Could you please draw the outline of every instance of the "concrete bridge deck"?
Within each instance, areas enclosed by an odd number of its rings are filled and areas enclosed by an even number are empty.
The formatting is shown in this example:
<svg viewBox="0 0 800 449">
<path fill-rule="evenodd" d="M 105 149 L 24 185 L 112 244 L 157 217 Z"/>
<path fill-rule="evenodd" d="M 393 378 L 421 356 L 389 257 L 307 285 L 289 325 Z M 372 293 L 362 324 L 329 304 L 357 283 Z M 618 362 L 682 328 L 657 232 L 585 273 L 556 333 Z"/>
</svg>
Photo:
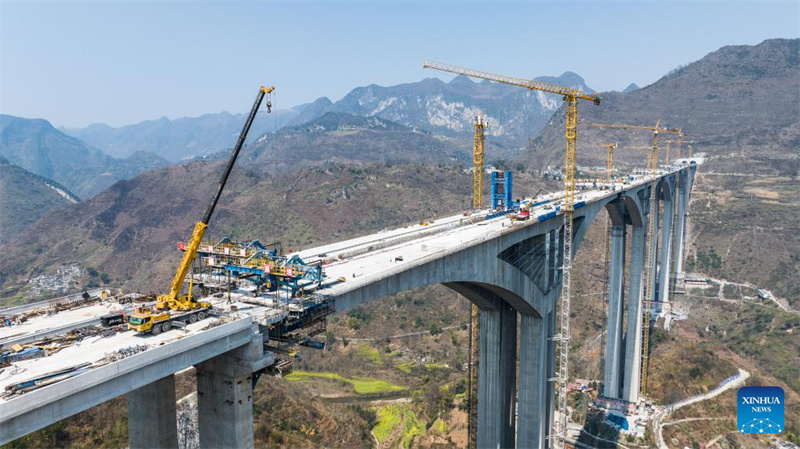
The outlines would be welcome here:
<svg viewBox="0 0 800 449">
<path fill-rule="evenodd" d="M 337 312 L 414 287 L 442 283 L 463 294 L 483 309 L 482 329 L 495 329 L 509 307 L 530 318 L 538 333 L 528 335 L 523 328 L 521 338 L 528 338 L 532 344 L 521 348 L 523 352 L 540 348 L 537 355 L 537 370 L 552 370 L 552 350 L 542 350 L 549 335 L 553 334 L 555 303 L 559 291 L 558 232 L 563 220 L 560 205 L 561 191 L 538 198 L 547 202 L 531 210 L 531 219 L 517 223 L 504 216 L 487 219 L 493 212 L 488 210 L 438 219 L 425 225 L 419 224 L 300 251 L 298 255 L 306 261 L 325 261 L 324 272 L 329 279 L 346 278 L 342 281 L 314 293 L 335 300 Z M 134 345 L 148 344 L 147 350 L 121 360 L 96 367 L 78 375 L 24 394 L 0 399 L 0 445 L 117 396 L 133 392 L 185 368 L 205 362 L 249 345 L 263 349 L 263 339 L 254 323 L 265 324 L 276 309 L 239 302 L 236 312 L 218 302 L 224 324 L 212 327 L 219 319 L 214 317 L 156 336 L 137 336 L 128 330 L 109 337 L 92 337 L 49 356 L 15 363 L 0 373 L 0 390 L 13 383 L 76 364 L 97 362 L 106 354 Z M 505 374 L 482 371 L 492 366 L 484 357 L 499 357 L 500 347 L 508 347 L 513 334 L 494 340 L 482 334 L 480 395 L 486 421 L 478 426 L 484 433 L 483 441 L 504 441 L 501 445 L 508 446 L 509 413 L 488 413 L 515 402 L 505 391 L 515 388 Z M 120 305 L 102 303 L 32 319 L 20 325 L 0 328 L 0 347 L 15 339 L 30 339 L 97 319 Z M 613 185 L 613 189 L 579 191 L 576 200 L 576 219 L 587 218 L 585 225 L 576 226 L 575 249 L 593 217 L 608 204 L 624 195 L 634 197 L 655 182 L 672 177 L 688 167 L 674 167 L 652 176 L 637 176 L 633 182 Z M 505 255 L 510 248 L 521 248 L 540 236 L 545 252 L 535 264 L 550 264 L 534 274 L 531 267 L 521 267 L 514 255 Z M 520 404 L 523 399 L 547 408 L 546 375 L 539 375 L 535 389 L 523 381 L 523 368 L 520 364 Z M 528 438 L 541 448 L 550 416 L 537 420 L 537 429 L 528 432 Z M 250 355 L 248 369 L 260 369 L 272 360 L 271 354 Z M 493 362 L 516 363 L 504 348 L 504 355 Z M 531 419 L 527 412 L 520 411 L 520 420 Z"/>
</svg>

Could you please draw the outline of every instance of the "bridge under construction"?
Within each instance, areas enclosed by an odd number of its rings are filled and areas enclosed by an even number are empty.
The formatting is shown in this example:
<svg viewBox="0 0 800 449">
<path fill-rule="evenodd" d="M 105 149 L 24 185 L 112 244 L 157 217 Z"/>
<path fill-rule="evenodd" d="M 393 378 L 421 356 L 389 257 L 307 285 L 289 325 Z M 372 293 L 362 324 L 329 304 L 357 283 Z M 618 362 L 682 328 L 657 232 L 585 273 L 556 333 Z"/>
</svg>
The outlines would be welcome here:
<svg viewBox="0 0 800 449">
<path fill-rule="evenodd" d="M 472 210 L 454 216 L 285 255 L 278 243 L 203 241 L 207 227 L 264 97 L 269 114 L 274 87 L 261 86 L 209 206 L 188 240 L 177 245 L 184 253 L 168 292 L 152 297 L 108 301 L 108 292 L 83 295 L 30 311 L 32 305 L 5 311 L 0 336 L 1 361 L 9 371 L 0 383 L 0 445 L 122 394 L 128 394 L 130 447 L 176 447 L 177 435 L 174 373 L 194 366 L 197 378 L 200 447 L 253 447 L 253 387 L 264 372 L 289 369 L 275 354 L 293 344 L 313 344 L 312 338 L 324 330 L 327 315 L 414 288 L 441 283 L 470 300 L 470 445 L 477 447 L 563 448 L 567 446 L 572 261 L 592 221 L 605 209 L 611 221 L 608 267 L 608 316 L 603 395 L 599 402 L 628 412 L 640 408 L 647 389 L 650 328 L 655 314 L 669 306 L 669 292 L 681 268 L 686 212 L 697 163 L 690 158 L 659 166 L 659 132 L 677 133 L 680 151 L 682 129 L 610 124 L 599 127 L 652 131 L 654 144 L 648 148 L 646 168 L 639 174 L 614 179 L 612 154 L 617 145 L 609 143 L 606 179 L 582 183 L 577 182 L 576 154 L 579 99 L 600 105 L 599 95 L 539 81 L 510 77 L 427 61 L 423 67 L 558 95 L 566 102 L 564 190 L 515 202 L 512 172 L 492 172 L 490 209 L 482 209 L 485 123 L 478 117 L 475 124 Z M 627 264 L 629 275 L 627 333 L 623 350 L 623 282 Z M 627 228 L 632 228 L 630 257 L 625 256 Z M 83 350 L 86 338 L 94 348 Z"/>
<path fill-rule="evenodd" d="M 172 447 L 177 439 L 173 373 L 195 366 L 197 373 L 201 447 L 247 447 L 253 445 L 252 389 L 260 374 L 275 368 L 280 340 L 300 342 L 315 332 L 302 333 L 317 312 L 318 324 L 324 316 L 414 288 L 441 283 L 465 296 L 480 309 L 477 441 L 479 447 L 549 447 L 555 415 L 555 340 L 564 253 L 563 191 L 537 197 L 527 220 L 513 220 L 513 209 L 482 209 L 284 255 L 284 268 L 310 272 L 280 286 L 261 288 L 243 281 L 233 293 L 211 292 L 225 278 L 218 269 L 226 264 L 242 273 L 248 264 L 230 257 L 223 261 L 225 243 L 207 246 L 196 264 L 208 267 L 187 278 L 187 283 L 208 283 L 209 296 L 199 300 L 211 302 L 214 316 L 155 335 L 143 337 L 107 321 L 146 302 L 148 298 L 106 296 L 99 290 L 65 300 L 0 311 L 11 325 L 0 327 L 0 350 L 11 355 L 0 379 L 0 445 L 118 396 L 128 394 L 130 447 Z M 603 186 L 579 188 L 574 199 L 573 257 L 593 220 L 605 208 L 612 221 L 604 398 L 626 407 L 640 404 L 642 322 L 645 308 L 644 284 L 649 280 L 653 294 L 647 317 L 669 306 L 670 289 L 681 268 L 684 221 L 696 165 L 686 160 Z M 651 247 L 654 275 L 646 276 L 644 250 L 650 217 L 657 217 L 654 246 L 662 245 L 659 258 Z M 623 353 L 623 267 L 629 267 L 627 344 Z M 625 238 L 632 237 L 631 256 L 625 257 Z M 260 265 L 262 279 L 276 267 Z M 301 325 L 292 325 L 305 317 L 312 317 Z"/>
</svg>

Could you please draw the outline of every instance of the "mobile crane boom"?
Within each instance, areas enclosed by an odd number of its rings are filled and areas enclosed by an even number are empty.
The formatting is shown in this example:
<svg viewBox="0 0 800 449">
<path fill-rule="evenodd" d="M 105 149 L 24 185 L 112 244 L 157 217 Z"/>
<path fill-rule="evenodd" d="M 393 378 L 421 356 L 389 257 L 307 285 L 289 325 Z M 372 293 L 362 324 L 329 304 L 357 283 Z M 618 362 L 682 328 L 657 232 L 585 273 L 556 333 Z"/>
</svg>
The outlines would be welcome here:
<svg viewBox="0 0 800 449">
<path fill-rule="evenodd" d="M 265 95 L 270 93 L 276 88 L 272 86 L 267 88 L 261 86 L 255 101 L 227 164 L 211 202 L 201 221 L 196 223 L 191 239 L 185 249 L 184 256 L 172 281 L 169 293 L 164 295 L 159 295 L 157 299 L 157 308 L 161 310 L 167 309 L 176 310 L 190 310 L 195 307 L 188 298 L 180 298 L 179 295 L 184 281 L 193 261 L 213 213 L 247 135 Z M 267 101 L 267 111 L 271 113 L 271 102 Z"/>
</svg>

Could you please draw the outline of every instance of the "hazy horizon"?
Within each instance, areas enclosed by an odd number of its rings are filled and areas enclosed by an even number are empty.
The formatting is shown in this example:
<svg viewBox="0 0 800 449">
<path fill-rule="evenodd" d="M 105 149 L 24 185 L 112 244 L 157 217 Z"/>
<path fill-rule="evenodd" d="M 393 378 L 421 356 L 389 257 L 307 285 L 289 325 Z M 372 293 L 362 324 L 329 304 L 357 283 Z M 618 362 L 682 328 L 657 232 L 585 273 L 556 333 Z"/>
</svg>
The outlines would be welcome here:
<svg viewBox="0 0 800 449">
<path fill-rule="evenodd" d="M 422 60 L 429 59 L 519 77 L 557 76 L 567 71 L 576 72 L 596 91 L 622 90 L 632 82 L 644 88 L 675 68 L 697 60 L 725 45 L 754 45 L 771 38 L 800 38 L 800 5 L 796 2 L 720 2 L 502 3 L 496 4 L 447 2 L 413 3 L 380 2 L 376 3 L 229 3 L 200 2 L 147 3 L 129 2 L 70 3 L 0 1 L 0 114 L 46 119 L 56 127 L 79 128 L 98 123 L 118 127 L 166 117 L 172 119 L 224 112 L 239 113 L 247 111 L 258 84 L 276 84 L 275 109 L 287 109 L 325 96 L 335 102 L 356 87 L 374 84 L 389 86 L 434 77 L 448 81 L 452 77 L 421 68 Z M 563 15 L 571 16 L 571 25 L 565 28 Z"/>
</svg>

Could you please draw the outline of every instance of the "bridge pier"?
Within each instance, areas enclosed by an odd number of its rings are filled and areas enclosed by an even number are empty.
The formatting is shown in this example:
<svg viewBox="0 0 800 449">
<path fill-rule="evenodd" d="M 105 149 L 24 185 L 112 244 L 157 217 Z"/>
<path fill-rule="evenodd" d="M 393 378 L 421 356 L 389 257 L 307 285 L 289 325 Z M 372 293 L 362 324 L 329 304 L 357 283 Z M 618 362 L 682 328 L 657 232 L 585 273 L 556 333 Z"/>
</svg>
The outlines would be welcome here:
<svg viewBox="0 0 800 449">
<path fill-rule="evenodd" d="M 607 332 L 605 355 L 604 386 L 603 395 L 610 398 L 619 398 L 621 382 L 623 309 L 624 294 L 623 283 L 624 275 L 626 236 L 627 232 L 625 224 L 613 225 L 611 232 L 611 255 L 609 279 L 609 298 Z"/>
<path fill-rule="evenodd" d="M 175 382 L 174 374 L 167 376 L 128 393 L 128 420 L 129 444 L 131 449 L 163 449 L 178 448 Z"/>
<path fill-rule="evenodd" d="M 652 275 L 649 281 L 648 289 L 651 301 L 657 300 L 656 292 L 657 284 L 657 267 L 659 246 L 664 244 L 659 241 L 660 207 L 660 192 L 651 188 L 650 195 L 655 195 L 653 203 L 653 210 L 648 210 L 646 214 L 654 214 L 653 220 L 655 225 L 653 231 L 653 236 L 647 235 L 644 238 L 652 238 L 652 245 L 650 255 L 649 253 L 651 271 Z M 649 273 L 644 273 L 645 280 Z M 653 306 L 652 303 L 650 312 L 652 313 Z M 648 204 L 651 198 L 647 198 Z M 648 215 L 647 220 L 652 219 Z"/>
<path fill-rule="evenodd" d="M 253 418 L 253 373 L 271 364 L 275 357 L 270 353 L 265 354 L 263 348 L 263 340 L 255 325 L 250 343 L 196 365 L 197 378 L 199 441 L 200 448 L 218 449 L 227 448 L 250 448 L 254 447 Z"/>
<path fill-rule="evenodd" d="M 676 217 L 675 230 L 676 236 L 674 252 L 674 262 L 673 279 L 677 279 L 678 275 L 683 272 L 684 250 L 684 237 L 685 219 L 688 196 L 688 192 L 687 185 L 689 177 L 682 174 L 679 177 L 678 196 Z"/>
<path fill-rule="evenodd" d="M 495 309 L 481 310 L 480 327 L 478 424 L 477 447 L 482 448 L 513 448 L 515 444 L 515 425 L 517 320 L 515 310 L 501 299 Z"/>
<path fill-rule="evenodd" d="M 629 272 L 630 277 L 629 284 L 628 320 L 625 350 L 624 375 L 621 398 L 634 403 L 638 402 L 641 371 L 642 341 L 642 290 L 644 274 L 643 266 L 645 261 L 645 242 L 646 234 L 644 226 L 633 226 Z"/>
<path fill-rule="evenodd" d="M 673 245 L 673 240 L 672 227 L 675 216 L 675 204 L 672 193 L 664 202 L 664 208 L 661 239 L 662 243 L 660 268 L 658 273 L 659 277 L 658 287 L 658 299 L 661 304 L 659 310 L 669 310 L 668 303 L 669 299 L 670 285 L 671 261 Z"/>
<path fill-rule="evenodd" d="M 544 449 L 547 430 L 548 405 L 546 400 L 548 377 L 546 356 L 547 338 L 547 327 L 542 317 L 531 314 L 521 314 L 520 327 L 519 386 L 518 394 L 517 443 L 518 448 Z"/>
</svg>

